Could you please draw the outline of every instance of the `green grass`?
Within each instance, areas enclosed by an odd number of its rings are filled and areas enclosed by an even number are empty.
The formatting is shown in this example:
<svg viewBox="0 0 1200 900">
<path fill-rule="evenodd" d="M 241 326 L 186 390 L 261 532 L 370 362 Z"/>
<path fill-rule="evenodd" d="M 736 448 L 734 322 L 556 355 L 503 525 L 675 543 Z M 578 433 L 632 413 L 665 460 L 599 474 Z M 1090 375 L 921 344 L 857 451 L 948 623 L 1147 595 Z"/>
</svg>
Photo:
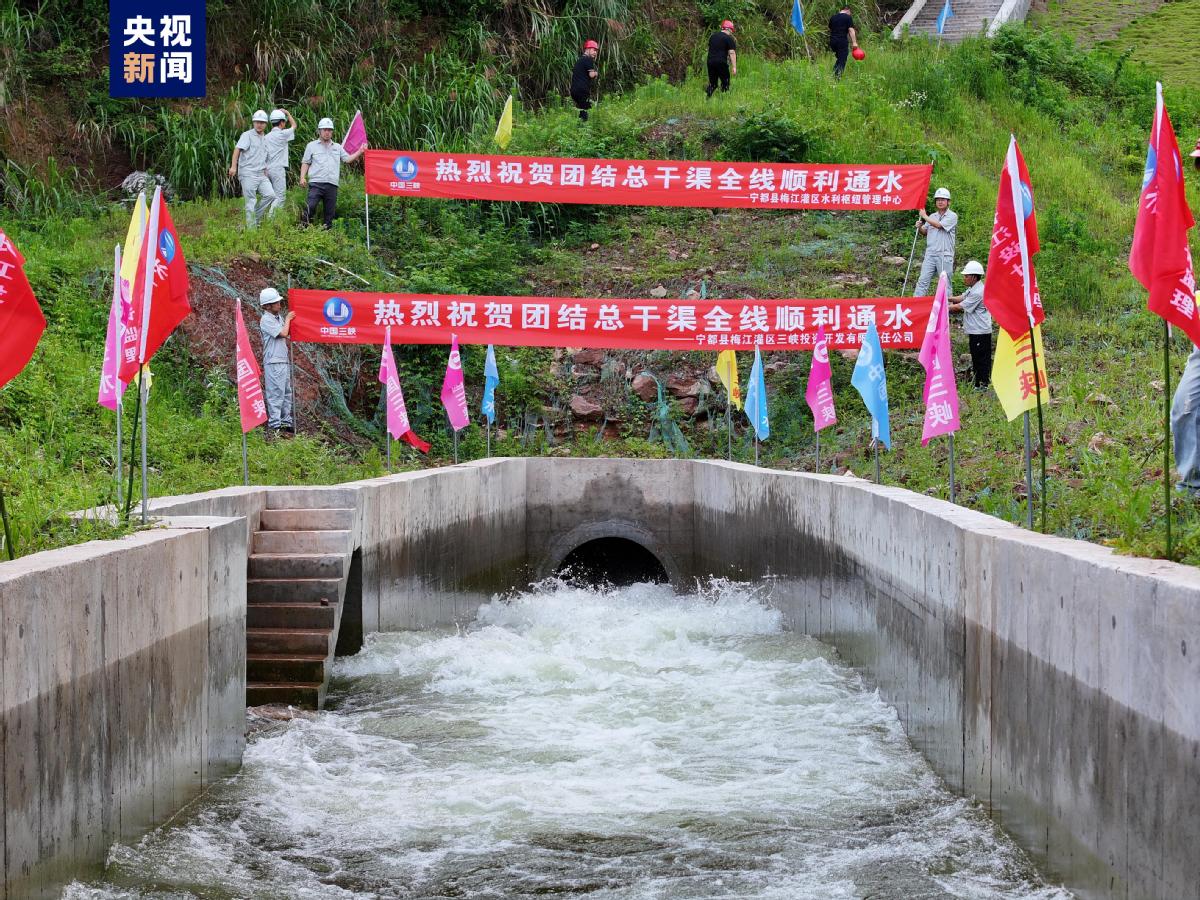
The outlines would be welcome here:
<svg viewBox="0 0 1200 900">
<path fill-rule="evenodd" d="M 706 103 L 698 76 L 676 85 L 659 78 L 601 100 L 587 128 L 556 101 L 540 112 L 520 109 L 511 152 L 536 154 L 705 158 L 779 154 L 853 161 L 936 161 L 935 182 L 951 186 L 961 219 L 959 259 L 986 258 L 997 175 L 1009 132 L 1017 133 L 1032 173 L 1043 247 L 1037 263 L 1049 317 L 1046 333 L 1053 400 L 1048 409 L 1051 527 L 1059 533 L 1153 554 L 1162 522 L 1161 457 L 1160 329 L 1125 266 L 1153 96 L 1153 76 L 1050 35 L 1009 28 L 999 38 L 931 52 L 926 41 L 870 42 L 868 59 L 835 85 L 826 58 L 772 62 L 745 52 L 731 93 Z M 885 296 L 899 291 L 905 272 L 882 258 L 907 255 L 913 215 L 674 210 L 382 201 L 372 206 L 373 254 L 365 253 L 361 181 L 350 176 L 342 193 L 338 226 L 331 232 L 303 231 L 284 221 L 246 235 L 238 201 L 198 201 L 172 205 L 202 304 L 253 293 L 240 274 L 255 266 L 275 282 L 341 289 L 360 285 L 321 259 L 359 274 L 378 290 L 640 296 L 660 283 L 677 296 L 704 278 L 715 296 Z M 127 211 L 86 197 L 87 213 L 67 203 L 8 227 L 29 261 L 29 272 L 51 324 L 31 367 L 0 394 L 0 459 L 23 551 L 105 534 L 98 524 L 70 525 L 63 514 L 112 500 L 113 415 L 93 402 L 110 284 L 105 265 L 126 224 Z M 666 455 L 669 451 L 653 430 L 656 410 L 631 395 L 625 372 L 703 372 L 713 361 L 706 354 L 613 353 L 598 378 L 614 438 L 598 440 L 599 425 L 572 423 L 567 403 L 579 385 L 566 354 L 552 350 L 501 348 L 499 453 Z M 227 359 L 214 366 L 177 336 L 158 359 L 150 422 L 151 492 L 172 495 L 238 482 L 241 438 Z M 303 437 L 271 445 L 251 438 L 252 479 L 261 483 L 329 482 L 381 473 L 378 361 L 371 348 L 312 349 L 324 386 L 317 406 L 301 409 Z M 1019 423 L 1005 423 L 993 397 L 963 391 L 964 428 L 958 440 L 959 502 L 1012 521 L 1024 520 Z M 919 447 L 921 370 L 909 355 L 887 358 L 895 450 L 883 459 L 884 480 L 936 496 L 946 494 L 946 441 Z M 773 438 L 762 447 L 764 465 L 811 469 L 814 437 L 802 397 L 808 357 L 776 353 L 768 359 Z M 435 399 L 444 366 L 444 348 L 405 348 L 398 356 L 415 427 L 435 444 L 429 464 L 447 461 L 452 447 Z M 849 384 L 849 362 L 833 360 L 840 424 L 822 438 L 823 459 L 860 474 L 871 471 L 867 418 Z M 726 434 L 672 405 L 671 414 L 697 456 L 723 456 Z M 1200 562 L 1200 512 L 1179 499 L 1182 559 Z M 1168 83 L 1168 102 L 1181 134 L 1200 126 L 1200 102 Z M 492 122 L 462 119 L 458 146 L 487 149 Z M 472 409 L 477 408 L 484 352 L 464 349 Z M 460 442 L 463 459 L 483 455 L 484 433 L 473 425 Z M 739 424 L 734 456 L 751 460 L 753 447 Z M 701 401 L 719 420 L 724 401 L 710 389 Z M 428 464 L 396 448 L 398 465 Z M 1175 348 L 1176 376 L 1185 348 Z"/>
<path fill-rule="evenodd" d="M 1043 11 L 1037 9 L 1041 4 L 1035 4 L 1035 9 L 1030 16 L 1031 24 L 1071 35 L 1087 47 L 1114 37 L 1134 19 L 1152 12 L 1162 5 L 1163 0 L 1048 0 Z"/>
<path fill-rule="evenodd" d="M 1121 30 L 1117 36 L 1106 42 L 1106 46 L 1119 53 L 1129 52 L 1132 59 L 1145 64 L 1154 70 L 1162 73 L 1164 81 L 1180 88 L 1200 90 L 1200 0 L 1172 0 L 1163 5 L 1153 14 L 1137 18 Z"/>
</svg>

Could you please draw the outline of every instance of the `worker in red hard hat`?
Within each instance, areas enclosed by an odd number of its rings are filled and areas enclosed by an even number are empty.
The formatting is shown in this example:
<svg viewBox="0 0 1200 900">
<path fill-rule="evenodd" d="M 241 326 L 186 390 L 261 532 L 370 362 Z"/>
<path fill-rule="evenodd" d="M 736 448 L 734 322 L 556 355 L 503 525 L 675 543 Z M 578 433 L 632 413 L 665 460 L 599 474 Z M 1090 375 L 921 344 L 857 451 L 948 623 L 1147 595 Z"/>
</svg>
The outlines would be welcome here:
<svg viewBox="0 0 1200 900">
<path fill-rule="evenodd" d="M 723 20 L 720 30 L 710 35 L 707 58 L 708 84 L 706 90 L 707 97 L 711 98 L 719 83 L 723 93 L 729 91 L 731 75 L 736 77 L 736 42 L 733 37 L 734 23 L 729 20 Z"/>
<path fill-rule="evenodd" d="M 599 51 L 599 44 L 594 40 L 587 40 L 584 45 L 580 56 L 573 68 L 570 91 L 571 98 L 579 110 L 579 120 L 586 122 L 588 118 L 588 111 L 592 106 L 591 95 L 592 83 L 597 77 L 596 61 Z"/>
<path fill-rule="evenodd" d="M 1200 139 L 1198 139 L 1195 148 L 1190 155 L 1194 159 L 1194 163 L 1197 171 L 1200 171 Z"/>
<path fill-rule="evenodd" d="M 829 47 L 835 54 L 835 61 L 833 72 L 835 79 L 839 79 L 844 71 L 851 47 L 858 49 L 857 35 L 849 5 L 844 5 L 829 21 Z"/>
</svg>

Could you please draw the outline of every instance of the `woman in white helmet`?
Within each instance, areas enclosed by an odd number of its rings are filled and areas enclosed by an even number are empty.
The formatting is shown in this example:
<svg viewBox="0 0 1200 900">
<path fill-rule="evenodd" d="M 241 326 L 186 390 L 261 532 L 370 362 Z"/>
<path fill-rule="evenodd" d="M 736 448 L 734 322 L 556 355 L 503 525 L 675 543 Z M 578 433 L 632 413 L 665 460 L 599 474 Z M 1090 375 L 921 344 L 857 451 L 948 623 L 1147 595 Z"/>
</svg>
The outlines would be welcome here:
<svg viewBox="0 0 1200 900">
<path fill-rule="evenodd" d="M 274 190 L 267 174 L 267 162 L 269 151 L 266 135 L 268 120 L 268 114 L 261 109 L 254 112 L 252 118 L 252 128 L 242 133 L 235 146 L 228 175 L 239 178 L 245 203 L 246 228 L 254 229 L 271 208 L 275 200 Z"/>
<path fill-rule="evenodd" d="M 979 389 L 985 389 L 990 385 L 992 358 L 992 336 L 993 324 L 991 316 L 983 303 L 984 287 L 983 282 L 984 268 L 977 260 L 970 260 L 961 271 L 967 288 L 960 296 L 950 298 L 949 311 L 963 313 L 963 328 L 968 337 L 975 387 Z"/>
<path fill-rule="evenodd" d="M 351 163 L 360 158 L 367 148 L 365 140 L 360 149 L 353 154 L 347 154 L 341 144 L 332 140 L 333 132 L 333 121 L 327 117 L 318 122 L 318 139 L 310 142 L 305 148 L 299 182 L 300 186 L 308 188 L 304 220 L 305 224 L 310 224 L 319 202 L 323 207 L 323 224 L 326 229 L 331 227 L 335 212 L 340 175 L 340 167 L 343 162 Z"/>
<path fill-rule="evenodd" d="M 950 210 L 951 195 L 947 188 L 939 187 L 934 194 L 935 213 L 929 214 L 923 209 L 919 211 L 918 229 L 927 236 L 927 246 L 914 296 L 927 296 L 932 282 L 942 273 L 952 276 L 954 265 L 957 214 Z"/>
</svg>

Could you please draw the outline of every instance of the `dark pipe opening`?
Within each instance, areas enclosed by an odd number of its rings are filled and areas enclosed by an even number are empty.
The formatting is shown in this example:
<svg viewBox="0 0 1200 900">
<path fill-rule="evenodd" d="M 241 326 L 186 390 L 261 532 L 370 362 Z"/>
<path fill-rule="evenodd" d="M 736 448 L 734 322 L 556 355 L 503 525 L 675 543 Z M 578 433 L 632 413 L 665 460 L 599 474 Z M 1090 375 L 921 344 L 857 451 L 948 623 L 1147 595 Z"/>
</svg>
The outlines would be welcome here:
<svg viewBox="0 0 1200 900">
<path fill-rule="evenodd" d="M 655 555 L 641 545 L 631 540 L 617 537 L 606 537 L 588 541 L 571 551 L 557 569 L 557 574 L 570 584 L 581 586 L 596 586 L 606 584 L 621 587 L 639 583 L 665 583 L 669 581 L 665 568 Z"/>
</svg>

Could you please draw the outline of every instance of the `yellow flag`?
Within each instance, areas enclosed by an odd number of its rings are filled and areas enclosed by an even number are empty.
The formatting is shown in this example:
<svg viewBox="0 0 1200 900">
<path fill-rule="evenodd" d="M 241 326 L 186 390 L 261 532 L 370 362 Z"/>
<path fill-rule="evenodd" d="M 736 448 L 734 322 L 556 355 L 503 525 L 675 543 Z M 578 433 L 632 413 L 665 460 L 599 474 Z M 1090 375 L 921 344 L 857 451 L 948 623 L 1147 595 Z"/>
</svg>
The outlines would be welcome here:
<svg viewBox="0 0 1200 900">
<path fill-rule="evenodd" d="M 144 364 L 138 373 L 134 375 L 132 384 L 137 386 L 140 391 L 140 378 L 143 372 L 146 378 L 146 389 L 148 394 L 152 390 L 153 376 L 149 364 Z"/>
<path fill-rule="evenodd" d="M 122 305 L 130 303 L 132 298 L 131 289 L 136 273 L 147 216 L 147 208 L 144 193 L 139 193 L 122 248 L 122 260 L 120 274 L 122 285 Z"/>
<path fill-rule="evenodd" d="M 743 408 L 735 351 L 728 350 L 719 352 L 716 366 L 717 374 L 725 388 L 732 405 L 739 410 Z"/>
<path fill-rule="evenodd" d="M 494 138 L 496 143 L 502 150 L 506 149 L 511 139 L 513 127 L 513 96 L 510 94 L 505 104 L 497 126 Z"/>
<path fill-rule="evenodd" d="M 1049 391 L 1040 325 L 1032 329 L 1037 352 L 1037 370 L 1038 381 L 1035 381 L 1033 352 L 1029 332 L 1015 341 L 1001 328 L 992 370 L 991 383 L 1010 422 L 1026 412 L 1035 409 L 1037 405 L 1037 392 L 1036 385 L 1040 380 L 1042 403 L 1046 403 L 1050 396 Z"/>
</svg>

